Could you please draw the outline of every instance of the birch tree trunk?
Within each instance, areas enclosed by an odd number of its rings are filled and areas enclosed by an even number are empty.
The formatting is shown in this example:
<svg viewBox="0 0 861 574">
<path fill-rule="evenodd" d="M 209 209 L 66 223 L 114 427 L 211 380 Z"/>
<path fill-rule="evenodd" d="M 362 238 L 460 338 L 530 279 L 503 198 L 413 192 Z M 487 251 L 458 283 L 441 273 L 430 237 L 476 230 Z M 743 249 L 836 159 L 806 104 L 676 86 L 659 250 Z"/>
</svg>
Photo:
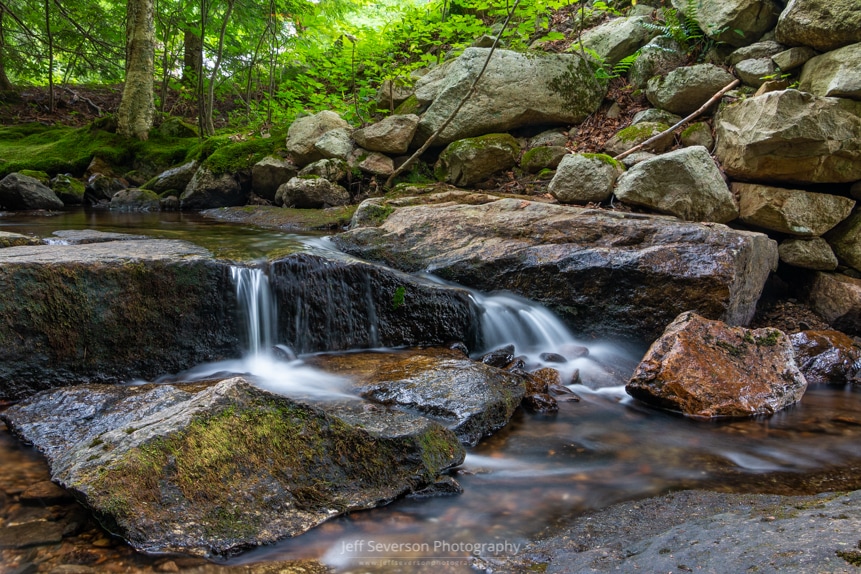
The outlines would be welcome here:
<svg viewBox="0 0 861 574">
<path fill-rule="evenodd" d="M 153 17 L 153 0 L 127 0 L 127 21 L 126 77 L 122 99 L 118 112 L 118 134 L 145 140 L 153 124 L 154 108 L 154 71 L 155 43 Z"/>
</svg>

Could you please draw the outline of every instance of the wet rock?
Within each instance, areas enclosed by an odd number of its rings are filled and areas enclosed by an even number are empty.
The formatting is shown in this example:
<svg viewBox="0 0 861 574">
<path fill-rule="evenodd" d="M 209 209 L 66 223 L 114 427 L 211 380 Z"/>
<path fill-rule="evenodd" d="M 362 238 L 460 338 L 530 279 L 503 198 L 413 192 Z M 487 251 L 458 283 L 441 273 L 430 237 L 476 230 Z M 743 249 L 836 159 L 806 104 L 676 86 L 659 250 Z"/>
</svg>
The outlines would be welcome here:
<svg viewBox="0 0 861 574">
<path fill-rule="evenodd" d="M 516 164 L 520 154 L 520 147 L 516 140 L 509 134 L 489 134 L 483 136 L 459 140 L 448 145 L 441 154 L 434 168 L 434 174 L 438 180 L 458 186 L 470 186 L 486 179 L 495 173 L 512 167 Z"/>
<path fill-rule="evenodd" d="M 0 180 L 0 207 L 7 210 L 63 209 L 63 203 L 50 188 L 41 183 L 35 178 L 16 173 L 12 173 Z"/>
<path fill-rule="evenodd" d="M 269 267 L 270 283 L 278 302 L 279 339 L 299 353 L 366 348 L 441 345 L 453 340 L 465 341 L 469 347 L 473 345 L 477 311 L 473 301 L 465 290 L 446 286 L 343 255 L 300 253 L 272 262 Z"/>
<path fill-rule="evenodd" d="M 354 131 L 352 137 L 358 145 L 368 150 L 389 154 L 400 155 L 406 153 L 417 129 L 420 118 L 413 114 L 390 116 L 376 123 Z"/>
<path fill-rule="evenodd" d="M 64 205 L 83 205 L 86 188 L 84 184 L 79 180 L 72 177 L 68 174 L 59 174 L 51 179 L 51 188 Z"/>
<path fill-rule="evenodd" d="M 708 320 L 689 312 L 680 315 L 652 345 L 626 386 L 627 393 L 638 399 L 661 408 L 703 418 L 748 416 L 774 413 L 800 400 L 806 389 L 807 382 L 795 363 L 793 347 L 788 337 L 781 331 L 769 328 L 752 330 L 729 327 L 721 322 Z"/>
<path fill-rule="evenodd" d="M 784 90 L 765 94 L 728 105 L 720 110 L 715 120 L 716 142 L 715 154 L 728 175 L 736 179 L 748 181 L 799 183 L 830 183 L 853 182 L 861 179 L 861 103 L 845 99 L 817 97 L 797 90 Z"/>
<path fill-rule="evenodd" d="M 558 404 L 555 398 L 549 394 L 551 385 L 548 381 L 554 381 L 554 387 L 559 387 L 556 383 L 561 379 L 557 371 L 555 377 L 547 371 L 556 371 L 553 369 L 541 369 L 540 372 L 532 373 L 522 373 L 526 381 L 526 391 L 521 404 L 523 407 L 532 412 L 539 413 L 549 413 L 558 411 Z"/>
<path fill-rule="evenodd" d="M 2 231 L 4 232 L 0 232 L 0 248 L 11 247 L 21 245 L 40 245 L 44 243 L 42 239 L 21 234 Z"/>
<path fill-rule="evenodd" d="M 207 167 L 202 166 L 196 172 L 180 196 L 181 209 L 204 209 L 244 205 L 248 200 L 250 189 L 248 183 L 250 176 L 247 170 L 236 172 L 216 174 Z"/>
<path fill-rule="evenodd" d="M 287 182 L 298 174 L 298 168 L 291 162 L 281 158 L 269 156 L 263 159 L 252 166 L 251 173 L 251 190 L 260 197 L 270 201 L 274 201 L 278 187 Z"/>
<path fill-rule="evenodd" d="M 350 125 L 334 112 L 326 110 L 313 115 L 296 119 L 289 127 L 286 142 L 287 151 L 297 165 L 303 166 L 323 158 L 323 154 L 314 146 L 322 136 L 333 129 L 349 129 Z"/>
<path fill-rule="evenodd" d="M 52 482 L 48 481 L 41 481 L 30 486 L 20 495 L 19 500 L 23 503 L 30 503 L 55 504 L 61 502 L 68 502 L 74 498 L 71 493 Z"/>
<path fill-rule="evenodd" d="M 17 549 L 54 544 L 61 542 L 63 533 L 63 525 L 57 522 L 41 521 L 34 521 L 15 525 L 0 527 L 0 548 L 13 548 Z"/>
<path fill-rule="evenodd" d="M 821 51 L 828 51 L 861 41 L 861 13 L 855 0 L 791 0 L 781 14 L 775 28 L 775 39 L 779 42 L 792 46 L 805 45 Z"/>
<path fill-rule="evenodd" d="M 159 197 L 153 191 L 142 189 L 128 189 L 117 192 L 111 199 L 109 207 L 111 210 L 127 212 L 141 212 L 158 211 L 161 209 Z"/>
<path fill-rule="evenodd" d="M 553 363 L 566 363 L 567 361 L 566 357 L 556 353 L 541 353 L 539 357 L 541 361 Z"/>
<path fill-rule="evenodd" d="M 646 93 L 648 99 L 654 106 L 683 116 L 692 113 L 705 103 L 722 88 L 733 81 L 734 77 L 721 67 L 710 64 L 700 64 L 692 66 L 680 67 L 663 76 L 656 76 L 648 81 Z"/>
<path fill-rule="evenodd" d="M 333 206 L 341 206 L 349 204 L 351 198 L 349 193 L 345 188 L 322 177 L 310 176 L 303 176 L 293 178 L 278 188 L 275 197 L 275 204 L 287 207 L 302 208 L 319 208 Z"/>
<path fill-rule="evenodd" d="M 151 239 L 146 236 L 102 231 L 90 229 L 84 230 L 59 230 L 52 233 L 53 237 L 57 238 L 62 244 L 69 245 L 80 245 L 92 243 L 101 243 L 111 241 L 130 241 L 134 240 Z"/>
<path fill-rule="evenodd" d="M 422 417 L 383 409 L 368 413 L 360 401 L 302 403 L 254 387 L 240 377 L 190 385 L 86 386 L 44 392 L 6 410 L 2 416 L 14 433 L 37 446 L 48 459 L 53 479 L 72 491 L 118 534 L 139 550 L 180 552 L 201 555 L 227 554 L 301 533 L 343 512 L 377 506 L 435 482 L 442 471 L 462 462 L 465 453 L 453 433 Z"/>
<path fill-rule="evenodd" d="M 206 250 L 181 241 L 159 240 L 101 242 L 84 245 L 48 245 L 11 247 L 0 251 L 0 284 L 5 295 L 0 303 L 0 399 L 17 399 L 45 388 L 89 382 L 118 382 L 179 371 L 203 362 L 238 354 L 238 342 L 233 330 L 233 287 L 223 267 L 214 263 Z"/>
<path fill-rule="evenodd" d="M 861 347 L 854 339 L 839 331 L 808 331 L 800 331 L 790 336 L 800 370 L 810 384 L 845 384 L 850 381 L 858 382 L 861 369 Z"/>
<path fill-rule="evenodd" d="M 453 120 L 441 133 L 436 143 L 443 145 L 462 139 L 489 133 L 504 132 L 526 125 L 569 125 L 578 123 L 600 107 L 607 86 L 596 80 L 589 64 L 578 54 L 521 53 L 505 50 L 496 50 L 490 60 L 475 94 L 469 98 Z M 420 79 L 416 85 L 416 94 L 421 102 L 433 102 L 423 115 L 416 134 L 416 142 L 423 142 L 442 125 L 460 103 L 487 59 L 489 48 L 467 48 L 459 58 Z"/>
<path fill-rule="evenodd" d="M 352 383 L 352 389 L 366 399 L 389 406 L 404 408 L 436 420 L 454 432 L 463 444 L 473 447 L 482 438 L 490 435 L 506 425 L 524 396 L 526 382 L 525 378 L 463 357 L 461 353 L 445 349 L 424 349 L 393 353 L 352 353 L 334 356 L 316 356 L 309 359 L 308 363 L 331 373 L 348 377 Z"/>
<path fill-rule="evenodd" d="M 117 192 L 126 188 L 126 185 L 120 180 L 114 177 L 105 175 L 101 173 L 95 173 L 88 178 L 85 189 L 84 204 L 96 205 L 100 203 L 109 202 L 112 196 Z"/>
<path fill-rule="evenodd" d="M 856 100 L 861 100 L 861 72 L 857 64 L 861 59 L 861 43 L 856 43 L 813 58 L 805 63 L 799 79 L 799 90 L 806 91 L 818 96 L 849 98 Z"/>
<path fill-rule="evenodd" d="M 619 177 L 614 194 L 622 201 L 632 205 L 644 206 L 659 212 L 671 214 L 688 221 L 696 221 L 726 223 L 738 217 L 738 206 L 707 149 L 701 146 L 694 146 L 667 153 L 635 165 Z"/>
<path fill-rule="evenodd" d="M 423 489 L 414 492 L 407 495 L 410 498 L 415 499 L 432 498 L 457 495 L 463 493 L 463 488 L 453 477 L 445 475 L 441 477 L 439 481 Z"/>
<path fill-rule="evenodd" d="M 180 166 L 169 169 L 161 173 L 143 186 L 145 189 L 149 189 L 153 191 L 157 194 L 162 194 L 169 191 L 182 192 L 187 186 L 194 176 L 198 169 L 198 165 L 196 161 L 190 161 Z"/>
<path fill-rule="evenodd" d="M 717 224 L 706 225 L 682 222 L 674 218 L 618 213 L 533 202 L 510 198 L 477 205 L 411 205 L 394 209 L 378 227 L 360 227 L 333 238 L 342 249 L 368 260 L 382 261 L 410 272 L 429 271 L 448 279 L 485 291 L 507 290 L 548 306 L 577 331 L 652 340 L 682 311 L 691 310 L 735 324 L 746 324 L 752 316 L 766 278 L 777 263 L 777 244 L 761 234 L 736 231 Z"/>
<path fill-rule="evenodd" d="M 747 224 L 778 232 L 801 237 L 813 237 L 822 235 L 850 215 L 855 204 L 854 200 L 844 197 L 834 195 L 760 185 L 734 182 L 731 186 L 733 192 L 739 199 L 740 219 Z"/>
<path fill-rule="evenodd" d="M 515 350 L 514 345 L 508 345 L 508 346 L 488 352 L 479 359 L 483 364 L 500 368 L 504 368 L 514 360 L 514 354 Z"/>
</svg>

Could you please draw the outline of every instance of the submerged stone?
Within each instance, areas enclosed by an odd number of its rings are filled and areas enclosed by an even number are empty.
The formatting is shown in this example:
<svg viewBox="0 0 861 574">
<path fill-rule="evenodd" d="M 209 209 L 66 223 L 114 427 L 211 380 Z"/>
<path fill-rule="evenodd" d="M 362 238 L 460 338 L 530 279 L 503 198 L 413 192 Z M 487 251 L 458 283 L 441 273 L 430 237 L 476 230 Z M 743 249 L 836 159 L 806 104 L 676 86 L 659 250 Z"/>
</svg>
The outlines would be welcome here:
<svg viewBox="0 0 861 574">
<path fill-rule="evenodd" d="M 216 382 L 184 385 L 92 386 L 57 389 L 36 395 L 2 413 L 3 419 L 16 435 L 34 444 L 48 459 L 53 480 L 70 490 L 99 517 L 105 526 L 141 551 L 223 555 L 302 533 L 332 517 L 354 510 L 374 507 L 437 482 L 442 471 L 463 462 L 464 452 L 453 433 L 426 418 L 386 409 L 366 410 L 360 401 L 304 403 L 264 391 L 237 377 Z"/>
<path fill-rule="evenodd" d="M 711 321 L 689 311 L 680 315 L 651 346 L 626 386 L 627 394 L 658 407 L 702 418 L 747 416 L 774 413 L 800 400 L 807 387 L 807 382 L 795 362 L 793 347 L 788 337 L 780 330 L 768 328 L 751 330 L 730 327 L 718 321 Z"/>
</svg>

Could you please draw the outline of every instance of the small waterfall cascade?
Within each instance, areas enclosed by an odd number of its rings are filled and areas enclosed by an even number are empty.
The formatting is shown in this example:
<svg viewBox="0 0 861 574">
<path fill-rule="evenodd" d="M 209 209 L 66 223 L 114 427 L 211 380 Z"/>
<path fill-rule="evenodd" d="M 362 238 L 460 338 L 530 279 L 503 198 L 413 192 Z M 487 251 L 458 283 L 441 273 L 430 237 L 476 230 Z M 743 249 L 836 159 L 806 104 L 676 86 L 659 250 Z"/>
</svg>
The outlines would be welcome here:
<svg viewBox="0 0 861 574">
<path fill-rule="evenodd" d="M 271 291 L 268 277 L 263 269 L 249 267 L 231 266 L 230 273 L 235 286 L 237 302 L 243 322 L 247 346 L 246 353 L 250 356 L 269 354 L 276 342 L 277 322 L 277 303 Z"/>
</svg>

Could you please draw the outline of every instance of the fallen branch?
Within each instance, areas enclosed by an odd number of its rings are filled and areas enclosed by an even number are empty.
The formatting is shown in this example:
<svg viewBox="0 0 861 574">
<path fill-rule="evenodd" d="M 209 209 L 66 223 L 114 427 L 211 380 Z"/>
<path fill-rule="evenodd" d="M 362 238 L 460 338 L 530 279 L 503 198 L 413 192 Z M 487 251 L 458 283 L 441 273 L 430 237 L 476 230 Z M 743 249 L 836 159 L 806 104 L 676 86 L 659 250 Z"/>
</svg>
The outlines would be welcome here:
<svg viewBox="0 0 861 574">
<path fill-rule="evenodd" d="M 614 157 L 615 160 L 619 160 L 635 152 L 640 150 L 661 139 L 681 126 L 692 119 L 700 115 L 724 95 L 728 91 L 732 89 L 741 82 L 737 79 L 724 87 L 699 108 L 695 111 L 667 129 L 626 151 Z"/>
<path fill-rule="evenodd" d="M 384 184 L 384 189 L 390 189 L 394 179 L 405 171 L 429 148 L 439 135 L 453 120 L 458 113 L 475 91 L 476 86 L 483 75 L 496 48 L 502 35 L 503 34 L 519 4 L 521 0 L 516 0 L 508 14 L 506 19 L 501 29 L 497 35 L 491 47 L 483 66 L 467 92 L 453 111 L 438 129 L 432 133 L 424 144 L 391 174 Z"/>
<path fill-rule="evenodd" d="M 60 88 L 71 94 L 75 98 L 83 100 L 85 102 L 97 112 L 98 117 L 102 117 L 103 110 L 97 105 L 88 98 L 80 96 L 80 95 L 69 88 L 62 85 Z"/>
</svg>

